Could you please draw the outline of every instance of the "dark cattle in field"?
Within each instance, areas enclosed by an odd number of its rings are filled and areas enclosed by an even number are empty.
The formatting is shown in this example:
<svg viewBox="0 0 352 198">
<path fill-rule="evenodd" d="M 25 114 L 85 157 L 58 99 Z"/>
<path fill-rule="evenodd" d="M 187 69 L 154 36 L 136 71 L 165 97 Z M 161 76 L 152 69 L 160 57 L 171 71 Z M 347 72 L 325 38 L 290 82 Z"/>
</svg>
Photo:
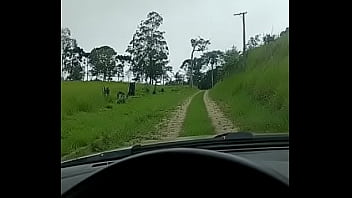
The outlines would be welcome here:
<svg viewBox="0 0 352 198">
<path fill-rule="evenodd" d="M 126 97 L 125 93 L 120 91 L 117 93 L 117 102 L 118 104 L 123 103 L 125 103 Z"/>
<path fill-rule="evenodd" d="M 110 91 L 109 87 L 105 87 L 104 85 L 103 90 L 103 95 L 105 96 L 109 96 L 110 92 Z"/>
</svg>

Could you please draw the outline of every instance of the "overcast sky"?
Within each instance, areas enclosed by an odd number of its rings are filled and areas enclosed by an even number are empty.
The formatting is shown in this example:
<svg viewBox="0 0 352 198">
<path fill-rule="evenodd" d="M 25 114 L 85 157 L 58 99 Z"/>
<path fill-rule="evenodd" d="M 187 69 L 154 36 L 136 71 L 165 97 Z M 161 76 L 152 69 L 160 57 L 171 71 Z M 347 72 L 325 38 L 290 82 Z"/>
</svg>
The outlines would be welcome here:
<svg viewBox="0 0 352 198">
<path fill-rule="evenodd" d="M 208 50 L 225 50 L 231 48 L 234 44 L 240 51 L 242 48 L 242 17 L 238 16 L 233 16 L 234 13 L 246 11 L 249 13 L 245 15 L 246 29 L 246 41 L 251 36 L 264 33 L 271 33 L 278 34 L 289 26 L 289 0 L 62 0 L 62 27 L 68 27 L 71 31 L 71 36 L 76 39 L 80 47 L 89 52 L 95 47 L 99 47 L 107 45 L 115 49 L 118 54 L 124 53 L 137 27 L 141 20 L 145 20 L 148 13 L 152 11 L 158 12 L 164 19 L 163 23 L 159 29 L 166 32 L 164 35 L 169 47 L 170 54 L 169 56 L 170 64 L 177 71 L 183 60 L 190 57 L 191 50 L 190 39 L 200 36 L 212 40 Z"/>
</svg>

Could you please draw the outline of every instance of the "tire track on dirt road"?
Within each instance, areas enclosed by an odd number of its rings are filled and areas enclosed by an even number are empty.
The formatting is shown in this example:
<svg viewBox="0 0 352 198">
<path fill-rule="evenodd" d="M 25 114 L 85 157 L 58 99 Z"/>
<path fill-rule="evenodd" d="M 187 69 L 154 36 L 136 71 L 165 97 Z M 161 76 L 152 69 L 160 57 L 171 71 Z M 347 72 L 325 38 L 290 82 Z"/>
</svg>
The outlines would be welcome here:
<svg viewBox="0 0 352 198">
<path fill-rule="evenodd" d="M 240 130 L 235 126 L 233 125 L 232 121 L 227 118 L 215 102 L 210 98 L 208 94 L 209 90 L 206 90 L 204 95 L 203 98 L 208 114 L 208 115 L 212 121 L 212 123 L 215 129 L 216 134 L 227 132 L 237 132 Z"/>
</svg>

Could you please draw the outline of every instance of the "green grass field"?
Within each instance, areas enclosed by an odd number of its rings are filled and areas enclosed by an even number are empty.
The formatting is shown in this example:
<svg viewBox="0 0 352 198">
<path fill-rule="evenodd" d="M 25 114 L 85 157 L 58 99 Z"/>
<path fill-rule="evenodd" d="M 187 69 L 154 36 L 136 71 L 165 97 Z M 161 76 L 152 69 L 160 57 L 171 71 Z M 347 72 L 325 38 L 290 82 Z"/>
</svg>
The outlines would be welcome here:
<svg viewBox="0 0 352 198">
<path fill-rule="evenodd" d="M 62 82 L 61 87 L 61 94 L 62 92 L 61 101 L 61 107 L 62 116 L 72 115 L 78 112 L 90 112 L 109 104 L 115 101 L 117 92 L 120 91 L 127 93 L 128 89 L 128 83 L 104 82 L 84 82 L 75 81 L 71 82 Z M 146 94 L 145 90 L 146 86 L 141 84 L 136 84 L 136 92 L 137 96 L 141 96 Z M 102 90 L 104 86 L 109 87 L 110 91 L 110 96 L 106 98 L 102 96 Z M 151 93 L 153 88 L 152 86 L 149 86 L 150 92 Z"/>
<path fill-rule="evenodd" d="M 137 96 L 133 98 L 130 97 L 125 104 L 116 104 L 115 99 L 117 91 L 122 91 L 126 92 L 128 85 L 123 83 L 89 82 L 62 82 L 62 110 L 61 133 L 61 156 L 66 156 L 64 159 L 72 158 L 119 147 L 137 143 L 130 140 L 137 141 L 149 133 L 156 133 L 154 126 L 161 122 L 162 118 L 168 115 L 168 113 L 189 96 L 197 90 L 184 87 L 168 86 L 164 87 L 165 92 L 160 92 L 161 87 L 158 87 L 159 92 L 155 95 L 151 94 L 152 86 L 149 94 L 145 92 L 145 85 L 136 85 Z M 103 85 L 109 85 L 111 92 L 111 97 L 106 100 L 102 94 L 102 89 Z"/>
<path fill-rule="evenodd" d="M 246 64 L 248 69 L 244 72 L 234 74 L 215 85 L 215 87 L 209 92 L 210 97 L 217 101 L 227 116 L 233 120 L 235 124 L 239 127 L 241 131 L 266 132 L 288 132 L 288 125 L 289 121 L 288 110 L 288 59 L 288 34 L 273 42 L 268 45 L 257 48 L 249 52 Z"/>
<path fill-rule="evenodd" d="M 188 108 L 183 126 L 180 136 L 189 136 L 208 135 L 215 134 L 214 129 L 214 128 L 211 123 L 211 121 L 209 117 L 203 100 L 204 91 L 203 91 L 194 96 L 194 97 L 190 104 Z"/>
</svg>

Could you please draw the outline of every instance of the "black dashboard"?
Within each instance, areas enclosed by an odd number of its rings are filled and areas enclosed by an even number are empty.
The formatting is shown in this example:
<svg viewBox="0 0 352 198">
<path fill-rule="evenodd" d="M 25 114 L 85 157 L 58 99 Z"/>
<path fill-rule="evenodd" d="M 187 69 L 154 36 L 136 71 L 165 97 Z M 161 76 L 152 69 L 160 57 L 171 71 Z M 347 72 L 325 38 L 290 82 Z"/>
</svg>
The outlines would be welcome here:
<svg viewBox="0 0 352 198">
<path fill-rule="evenodd" d="M 211 149 L 214 151 L 225 153 L 241 157 L 246 159 L 266 169 L 277 172 L 277 173 L 286 178 L 289 179 L 289 148 L 288 143 L 287 145 L 275 146 L 266 146 L 246 148 L 223 148 Z M 107 167 L 111 164 L 121 159 L 116 160 L 109 160 L 109 161 L 84 164 L 74 166 L 62 167 L 61 170 L 61 192 L 62 194 L 74 186 L 87 178 L 96 172 Z"/>
</svg>

